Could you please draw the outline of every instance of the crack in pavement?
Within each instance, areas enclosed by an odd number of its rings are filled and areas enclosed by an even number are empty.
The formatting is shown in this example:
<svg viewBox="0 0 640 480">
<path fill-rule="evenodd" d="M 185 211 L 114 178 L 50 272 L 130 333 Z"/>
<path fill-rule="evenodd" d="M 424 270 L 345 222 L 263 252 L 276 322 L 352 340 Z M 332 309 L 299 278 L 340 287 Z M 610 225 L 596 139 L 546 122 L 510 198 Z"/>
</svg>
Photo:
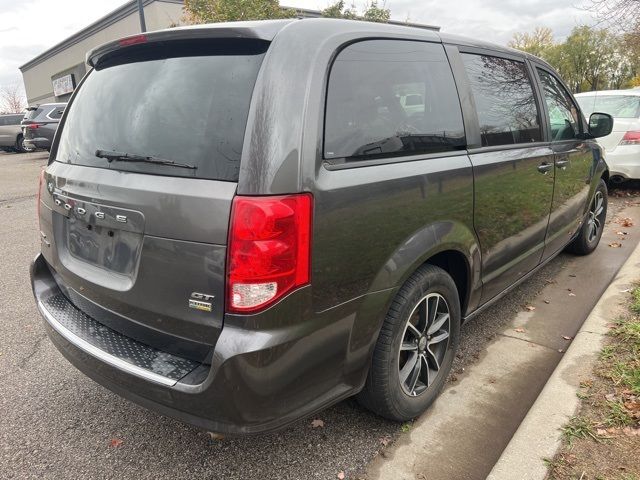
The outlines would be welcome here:
<svg viewBox="0 0 640 480">
<path fill-rule="evenodd" d="M 523 342 L 542 347 L 549 350 L 556 352 L 558 351 L 556 349 L 543 344 L 539 343 L 523 338 L 510 335 L 503 333 L 499 333 L 496 335 L 504 337 L 523 341 Z"/>
<path fill-rule="evenodd" d="M 31 195 L 15 197 L 8 198 L 4 199 L 0 199 L 0 205 L 2 205 L 10 203 L 15 203 L 26 200 L 35 198 L 38 195 L 34 194 L 31 194 Z"/>
<path fill-rule="evenodd" d="M 26 365 L 33 356 L 39 351 L 42 346 L 44 340 L 49 337 L 44 333 L 36 340 L 31 351 L 24 357 L 19 361 L 18 366 L 19 369 L 24 369 Z"/>
</svg>

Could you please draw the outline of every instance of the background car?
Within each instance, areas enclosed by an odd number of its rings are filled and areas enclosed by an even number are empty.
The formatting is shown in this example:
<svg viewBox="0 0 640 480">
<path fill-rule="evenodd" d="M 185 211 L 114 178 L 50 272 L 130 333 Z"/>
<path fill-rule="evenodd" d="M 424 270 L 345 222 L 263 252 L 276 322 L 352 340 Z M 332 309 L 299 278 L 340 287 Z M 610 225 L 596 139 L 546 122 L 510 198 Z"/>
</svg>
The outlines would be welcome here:
<svg viewBox="0 0 640 480">
<path fill-rule="evenodd" d="M 61 117 L 67 104 L 65 103 L 49 103 L 28 108 L 21 125 L 26 148 L 33 149 L 39 148 L 43 149 L 50 150 L 53 139 Z"/>
<path fill-rule="evenodd" d="M 0 150 L 9 151 L 25 152 L 28 150 L 24 145 L 24 138 L 21 126 L 21 121 L 23 118 L 23 114 L 11 114 L 7 115 L 0 115 Z"/>
<path fill-rule="evenodd" d="M 575 96 L 587 118 L 592 112 L 600 112 L 610 114 L 614 119 L 613 131 L 607 136 L 597 140 L 604 147 L 606 154 L 606 160 L 610 168 L 612 183 L 620 183 L 629 179 L 640 179 L 640 88 L 633 89 L 602 91 L 580 93 Z"/>
</svg>

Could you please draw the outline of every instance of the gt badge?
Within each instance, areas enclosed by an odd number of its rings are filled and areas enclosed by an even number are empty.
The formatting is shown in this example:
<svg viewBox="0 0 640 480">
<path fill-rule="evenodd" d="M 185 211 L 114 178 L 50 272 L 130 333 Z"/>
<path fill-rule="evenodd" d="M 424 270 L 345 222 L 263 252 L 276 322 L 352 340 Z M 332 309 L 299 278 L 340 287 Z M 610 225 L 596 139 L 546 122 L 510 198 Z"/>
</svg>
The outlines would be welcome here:
<svg viewBox="0 0 640 480">
<path fill-rule="evenodd" d="M 215 296 L 200 293 L 196 292 L 193 292 L 189 300 L 189 307 L 195 309 L 203 311 L 212 312 L 212 302 Z"/>
</svg>

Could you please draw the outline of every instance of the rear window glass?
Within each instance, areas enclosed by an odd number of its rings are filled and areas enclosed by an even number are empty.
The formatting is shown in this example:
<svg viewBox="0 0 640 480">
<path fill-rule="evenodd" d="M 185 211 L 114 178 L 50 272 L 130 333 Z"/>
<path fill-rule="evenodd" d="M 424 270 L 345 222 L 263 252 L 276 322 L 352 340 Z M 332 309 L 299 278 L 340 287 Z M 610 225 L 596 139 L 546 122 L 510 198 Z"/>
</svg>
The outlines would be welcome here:
<svg viewBox="0 0 640 480">
<path fill-rule="evenodd" d="M 57 161 L 90 166 L 161 175 L 184 176 L 231 181 L 237 181 L 248 112 L 253 89 L 262 60 L 268 46 L 267 42 L 237 39 L 232 41 L 193 42 L 159 47 L 151 45 L 141 48 L 131 48 L 102 62 L 85 79 L 68 110 L 56 154 Z M 111 161 L 96 156 L 97 151 L 123 153 L 190 165 L 193 169 L 139 162 Z"/>
<path fill-rule="evenodd" d="M 24 120 L 33 120 L 39 116 L 43 111 L 43 107 L 39 107 L 37 108 L 28 110 L 24 117 Z"/>
<path fill-rule="evenodd" d="M 599 96 L 596 95 L 592 96 L 580 96 L 576 98 L 582 109 L 586 117 L 590 116 L 592 112 L 606 113 L 616 118 L 640 118 L 640 96 L 622 95 L 613 95 Z"/>
<path fill-rule="evenodd" d="M 327 95 L 325 123 L 324 159 L 344 158 L 348 161 L 369 158 L 442 152 L 465 148 L 466 143 L 461 111 L 454 80 L 442 45 L 411 41 L 387 40 L 370 40 L 353 44 L 345 48 L 337 57 L 330 74 Z"/>
</svg>

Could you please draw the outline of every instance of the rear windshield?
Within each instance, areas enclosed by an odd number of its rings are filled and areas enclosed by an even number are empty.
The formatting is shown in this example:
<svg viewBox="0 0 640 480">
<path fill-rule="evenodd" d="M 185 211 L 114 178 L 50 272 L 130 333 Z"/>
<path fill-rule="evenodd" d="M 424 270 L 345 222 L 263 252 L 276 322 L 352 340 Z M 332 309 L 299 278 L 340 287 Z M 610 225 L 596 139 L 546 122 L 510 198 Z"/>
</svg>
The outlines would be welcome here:
<svg viewBox="0 0 640 480">
<path fill-rule="evenodd" d="M 580 96 L 576 98 L 582 109 L 586 117 L 590 116 L 594 112 L 606 113 L 616 118 L 640 118 L 640 96 L 624 95 L 606 95 L 599 96 L 595 95 L 593 96 Z"/>
<path fill-rule="evenodd" d="M 32 120 L 36 118 L 43 112 L 43 108 L 42 107 L 38 107 L 38 108 L 29 109 L 24 116 L 24 120 Z"/>
<path fill-rule="evenodd" d="M 56 154 L 57 161 L 90 166 L 160 175 L 183 176 L 230 181 L 237 181 L 249 106 L 255 82 L 268 42 L 235 39 L 172 45 L 131 47 L 119 56 L 102 61 L 85 79 L 68 110 Z M 97 150 L 152 157 L 197 167 L 192 169 L 138 162 L 127 162 L 96 157 Z"/>
</svg>

